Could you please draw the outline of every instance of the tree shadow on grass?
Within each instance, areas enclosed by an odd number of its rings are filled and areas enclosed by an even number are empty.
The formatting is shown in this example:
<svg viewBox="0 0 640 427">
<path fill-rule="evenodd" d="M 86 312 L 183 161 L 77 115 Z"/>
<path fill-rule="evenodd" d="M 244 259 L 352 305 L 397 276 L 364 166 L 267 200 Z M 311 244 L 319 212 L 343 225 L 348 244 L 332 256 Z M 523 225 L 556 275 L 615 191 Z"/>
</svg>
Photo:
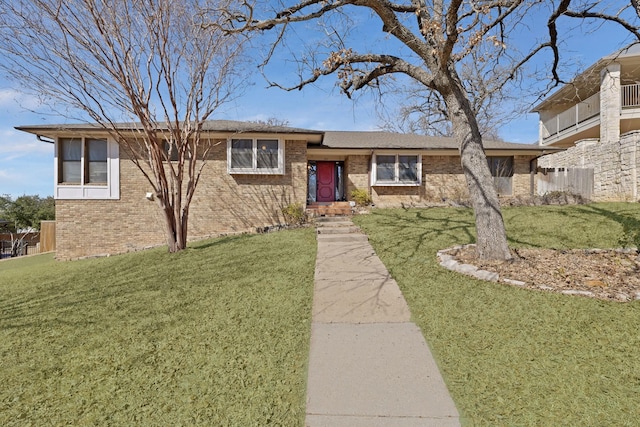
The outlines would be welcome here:
<svg viewBox="0 0 640 427">
<path fill-rule="evenodd" d="M 457 209 L 453 208 L 449 211 L 443 209 L 417 208 L 415 209 L 388 209 L 377 211 L 372 214 L 376 216 L 375 227 L 380 229 L 380 233 L 375 233 L 390 243 L 399 244 L 411 244 L 411 248 L 405 253 L 405 257 L 412 257 L 425 250 L 434 252 L 440 249 L 438 242 L 443 242 L 443 245 L 474 243 L 476 239 L 475 234 L 475 226 L 472 209 Z M 404 236 L 411 237 L 405 240 Z"/>
<path fill-rule="evenodd" d="M 195 242 L 191 243 L 190 249 L 197 250 L 202 250 L 242 240 L 251 238 L 256 235 L 254 235 L 247 233 L 232 235 L 214 238 L 210 240 Z"/>
<path fill-rule="evenodd" d="M 507 234 L 509 247 L 556 248 L 579 247 L 590 241 L 595 243 L 608 233 L 600 228 L 593 240 L 584 238 L 590 227 L 607 227 L 612 221 L 622 226 L 623 232 L 617 245 L 640 247 L 640 211 L 634 205 L 629 208 L 609 207 L 606 203 L 585 205 L 555 206 L 528 208 L 505 214 L 505 222 L 511 229 Z M 371 224 L 376 230 L 372 237 L 379 240 L 382 246 L 401 246 L 405 249 L 396 251 L 407 258 L 417 255 L 420 251 L 430 253 L 447 247 L 475 242 L 475 225 L 472 209 L 442 208 L 388 209 L 374 211 L 375 220 Z M 365 230 L 369 223 L 366 219 L 362 221 Z M 556 218 L 549 224 L 549 218 Z"/>
<path fill-rule="evenodd" d="M 582 211 L 589 214 L 596 214 L 607 218 L 621 225 L 623 229 L 623 233 L 618 243 L 623 246 L 635 246 L 636 248 L 640 248 L 640 219 L 632 215 L 626 214 L 620 211 L 615 211 L 606 209 L 600 206 L 592 205 L 585 205 L 580 207 Z"/>
</svg>

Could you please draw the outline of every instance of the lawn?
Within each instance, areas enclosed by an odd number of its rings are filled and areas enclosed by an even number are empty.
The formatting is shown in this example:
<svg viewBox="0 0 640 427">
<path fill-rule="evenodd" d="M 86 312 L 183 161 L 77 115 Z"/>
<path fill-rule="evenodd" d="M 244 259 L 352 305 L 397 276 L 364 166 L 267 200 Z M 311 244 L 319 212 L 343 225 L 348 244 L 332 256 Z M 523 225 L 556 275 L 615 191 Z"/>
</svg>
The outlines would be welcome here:
<svg viewBox="0 0 640 427">
<path fill-rule="evenodd" d="M 413 320 L 420 326 L 439 364 L 466 426 L 637 426 L 640 416 L 640 302 L 618 303 L 517 288 L 480 281 L 442 269 L 436 262 L 436 251 L 458 244 L 473 243 L 475 236 L 472 211 L 467 209 L 375 210 L 372 214 L 359 216 L 354 219 L 368 234 L 373 246 L 400 286 L 412 312 Z M 586 248 L 590 247 L 611 248 L 632 241 L 634 230 L 640 230 L 640 204 L 621 204 L 570 206 L 504 208 L 504 214 L 511 247 Z"/>
<path fill-rule="evenodd" d="M 161 249 L 92 260 L 57 262 L 49 255 L 0 262 L 0 425 L 145 425 L 296 426 L 304 423 L 306 378 L 316 244 L 312 228 L 264 235 L 228 237 L 198 243 L 181 253 L 172 255 Z"/>
</svg>

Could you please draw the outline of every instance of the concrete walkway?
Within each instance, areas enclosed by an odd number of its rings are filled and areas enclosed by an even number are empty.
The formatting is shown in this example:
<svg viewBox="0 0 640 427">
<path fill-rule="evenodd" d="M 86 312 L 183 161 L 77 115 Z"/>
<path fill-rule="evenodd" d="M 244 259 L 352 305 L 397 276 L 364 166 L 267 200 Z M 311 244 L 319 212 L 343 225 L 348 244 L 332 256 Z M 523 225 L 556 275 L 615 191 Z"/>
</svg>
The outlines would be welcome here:
<svg viewBox="0 0 640 427">
<path fill-rule="evenodd" d="M 410 321 L 409 309 L 397 285 L 371 247 L 366 236 L 349 220 L 328 218 L 318 224 L 318 249 L 315 273 L 315 285 L 307 393 L 306 427 L 439 427 L 460 426 L 459 415 L 427 345 L 418 327 Z"/>
</svg>

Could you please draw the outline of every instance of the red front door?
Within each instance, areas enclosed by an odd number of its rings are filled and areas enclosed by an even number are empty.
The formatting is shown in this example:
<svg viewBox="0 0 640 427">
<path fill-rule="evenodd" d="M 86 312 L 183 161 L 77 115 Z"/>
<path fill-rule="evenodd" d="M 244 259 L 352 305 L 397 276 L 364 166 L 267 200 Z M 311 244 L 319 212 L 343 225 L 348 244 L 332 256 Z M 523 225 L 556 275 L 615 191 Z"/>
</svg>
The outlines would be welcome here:
<svg viewBox="0 0 640 427">
<path fill-rule="evenodd" d="M 335 168 L 335 162 L 318 162 L 317 163 L 317 202 L 331 202 L 335 201 L 335 189 L 336 185 Z"/>
</svg>

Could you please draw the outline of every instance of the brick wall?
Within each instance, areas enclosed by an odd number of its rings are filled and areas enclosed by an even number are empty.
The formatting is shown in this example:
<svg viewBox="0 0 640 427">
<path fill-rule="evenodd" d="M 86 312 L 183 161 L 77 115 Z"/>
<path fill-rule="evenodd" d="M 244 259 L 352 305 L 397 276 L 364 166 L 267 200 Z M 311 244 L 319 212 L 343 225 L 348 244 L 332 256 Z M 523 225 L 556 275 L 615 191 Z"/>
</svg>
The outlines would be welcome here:
<svg viewBox="0 0 640 427">
<path fill-rule="evenodd" d="M 535 156 L 514 156 L 514 173 L 512 185 L 513 196 L 528 196 L 532 194 L 536 194 L 536 181 L 534 178 L 534 189 L 531 188 L 531 161 Z"/>
<path fill-rule="evenodd" d="M 348 200 L 351 200 L 350 194 L 355 189 L 362 189 L 367 190 L 369 187 L 369 172 L 370 156 L 366 155 L 354 155 L 348 156 L 345 161 L 346 181 L 346 196 Z"/>
<path fill-rule="evenodd" d="M 442 203 L 450 200 L 459 201 L 468 199 L 468 190 L 459 157 L 455 156 L 422 156 L 422 186 L 375 186 L 371 188 L 372 198 L 375 205 L 379 207 L 418 206 Z M 530 183 L 529 163 L 533 156 L 514 156 L 514 174 L 512 182 L 513 195 L 520 195 L 527 196 L 531 194 Z M 362 174 L 358 172 L 356 180 L 360 181 Z M 351 175 L 351 170 L 347 165 L 347 172 Z M 370 158 L 366 155 L 366 165 Z"/>
<path fill-rule="evenodd" d="M 542 157 L 537 161 L 540 168 L 594 168 L 594 189 L 592 199 L 596 201 L 629 201 L 638 199 L 639 189 L 637 180 L 639 156 L 640 132 L 636 131 L 622 135 L 618 140 L 611 142 L 601 142 L 597 139 L 580 140 L 576 145 L 562 152 Z"/>
<path fill-rule="evenodd" d="M 231 175 L 227 174 L 226 143 L 222 142 L 214 147 L 205 166 L 190 209 L 188 236 L 190 240 L 231 232 L 253 231 L 257 228 L 282 223 L 281 208 L 291 203 L 306 203 L 306 141 L 285 141 L 285 175 Z M 145 196 L 152 189 L 143 175 L 121 149 L 120 171 L 120 200 L 56 200 L 57 259 L 70 259 L 87 256 L 127 252 L 165 243 L 163 217 L 156 202 L 147 200 Z"/>
</svg>

